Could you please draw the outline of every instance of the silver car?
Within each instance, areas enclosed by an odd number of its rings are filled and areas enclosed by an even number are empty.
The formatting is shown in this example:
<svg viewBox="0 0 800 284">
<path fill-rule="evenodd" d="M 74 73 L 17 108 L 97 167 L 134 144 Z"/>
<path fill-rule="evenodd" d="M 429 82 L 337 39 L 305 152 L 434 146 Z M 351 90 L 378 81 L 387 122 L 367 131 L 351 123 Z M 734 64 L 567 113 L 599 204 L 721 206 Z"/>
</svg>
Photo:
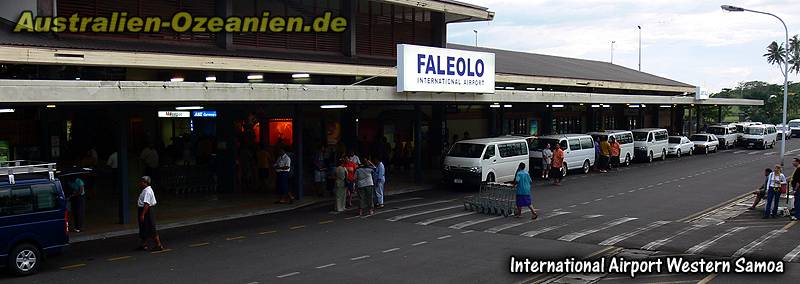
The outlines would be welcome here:
<svg viewBox="0 0 800 284">
<path fill-rule="evenodd" d="M 679 158 L 684 154 L 692 155 L 694 151 L 695 144 L 686 137 L 684 136 L 670 136 L 668 140 L 668 145 L 667 154 L 672 155 Z"/>
<path fill-rule="evenodd" d="M 695 151 L 707 154 L 711 152 L 716 152 L 719 147 L 719 142 L 716 136 L 712 134 L 702 134 L 695 134 L 688 138 L 694 143 Z"/>
</svg>

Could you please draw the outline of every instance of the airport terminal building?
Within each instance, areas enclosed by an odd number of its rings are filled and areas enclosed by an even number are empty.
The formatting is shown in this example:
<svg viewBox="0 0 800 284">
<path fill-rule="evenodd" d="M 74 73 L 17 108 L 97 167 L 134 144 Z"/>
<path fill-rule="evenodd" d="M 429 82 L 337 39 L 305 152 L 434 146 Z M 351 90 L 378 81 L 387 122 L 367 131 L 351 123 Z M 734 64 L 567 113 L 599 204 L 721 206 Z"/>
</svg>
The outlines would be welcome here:
<svg viewBox="0 0 800 284">
<path fill-rule="evenodd" d="M 260 192 L 249 169 L 259 167 L 258 151 L 284 148 L 293 154 L 294 193 L 301 197 L 313 187 L 313 168 L 323 146 L 329 152 L 379 156 L 398 172 L 404 172 L 415 181 L 424 182 L 427 174 L 439 171 L 442 152 L 454 137 L 532 136 L 559 133 L 583 133 L 605 129 L 665 128 L 674 133 L 687 133 L 698 127 L 689 114 L 701 107 L 732 105 L 761 105 L 761 101 L 713 98 L 698 100 L 692 85 L 604 62 L 446 43 L 448 23 L 492 20 L 495 14 L 486 8 L 449 0 L 200 0 L 166 1 L 144 0 L 99 1 L 77 0 L 23 0 L 0 3 L 0 155 L 0 159 L 29 159 L 103 168 L 107 157 L 117 152 L 118 168 L 112 172 L 119 181 L 112 191 L 121 222 L 127 222 L 131 196 L 137 192 L 132 179 L 143 172 L 139 154 L 148 146 L 161 153 L 158 168 L 164 187 L 197 183 L 205 191 L 236 193 Z M 268 10 L 271 17 L 302 17 L 307 24 L 326 14 L 347 19 L 342 31 L 312 32 L 192 31 L 124 32 L 68 31 L 33 32 L 15 30 L 24 11 L 36 17 L 72 17 L 111 17 L 125 12 L 128 17 L 158 17 L 169 20 L 184 11 L 194 17 L 260 17 Z M 410 87 L 402 70 L 427 71 L 428 59 L 410 58 L 422 63 L 411 66 L 397 66 L 406 57 L 397 46 L 432 48 L 440 58 L 434 60 L 434 74 L 483 74 L 487 81 L 470 81 L 473 87 L 432 89 Z M 493 62 L 486 62 L 447 60 L 460 54 L 491 56 Z M 175 176 L 185 176 L 186 180 L 169 180 Z"/>
</svg>

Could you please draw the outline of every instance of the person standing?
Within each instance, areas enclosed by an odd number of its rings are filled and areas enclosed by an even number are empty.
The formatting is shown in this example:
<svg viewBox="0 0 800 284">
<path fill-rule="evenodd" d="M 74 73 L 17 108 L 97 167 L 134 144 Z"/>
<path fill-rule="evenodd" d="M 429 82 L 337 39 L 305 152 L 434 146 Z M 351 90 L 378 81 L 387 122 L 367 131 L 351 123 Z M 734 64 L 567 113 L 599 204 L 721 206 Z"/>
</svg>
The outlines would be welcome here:
<svg viewBox="0 0 800 284">
<path fill-rule="evenodd" d="M 794 191 L 794 209 L 791 219 L 794 221 L 800 219 L 800 210 L 797 208 L 800 207 L 800 170 L 797 169 L 800 167 L 800 158 L 793 158 L 792 164 L 795 168 L 795 169 L 791 177 L 791 186 Z M 788 191 L 787 193 L 787 199 L 788 197 Z"/>
<path fill-rule="evenodd" d="M 281 199 L 276 203 L 285 204 L 293 202 L 294 198 L 289 190 L 289 178 L 291 163 L 291 159 L 288 155 L 283 148 L 279 148 L 278 153 L 279 157 L 276 162 L 273 166 L 275 169 L 277 177 L 276 187 L 277 187 L 281 195 Z"/>
<path fill-rule="evenodd" d="M 554 179 L 554 186 L 560 186 L 563 175 L 562 170 L 564 157 L 564 153 L 561 148 L 560 144 L 555 144 L 555 150 L 553 154 L 553 157 L 551 165 L 551 174 Z"/>
<path fill-rule="evenodd" d="M 373 177 L 374 178 L 375 192 L 375 198 L 376 208 L 380 209 L 384 207 L 384 188 L 386 180 L 386 175 L 385 166 L 379 156 L 374 159 L 375 171 Z"/>
<path fill-rule="evenodd" d="M 111 171 L 112 189 L 114 191 L 118 190 L 120 185 L 119 181 L 118 160 L 118 152 L 114 151 L 111 155 L 110 154 L 106 162 L 106 164 L 110 169 Z"/>
<path fill-rule="evenodd" d="M 748 209 L 753 211 L 756 207 L 760 202 L 760 201 L 766 197 L 766 192 L 768 182 L 769 184 L 769 179 L 771 172 L 772 174 L 772 169 L 768 168 L 767 167 L 764 171 L 764 179 L 761 184 L 758 190 L 754 192 L 755 198 L 753 205 Z"/>
<path fill-rule="evenodd" d="M 600 162 L 599 171 L 602 173 L 607 173 L 608 169 L 609 169 L 610 159 L 610 149 L 611 147 L 607 137 L 603 139 L 601 136 L 600 147 Z"/>
<path fill-rule="evenodd" d="M 542 179 L 548 179 L 549 177 L 553 155 L 553 152 L 551 151 L 551 147 L 549 143 L 545 143 L 545 147 L 542 151 Z"/>
<path fill-rule="evenodd" d="M 147 176 L 142 176 L 140 183 L 142 190 L 138 199 L 138 215 L 139 235 L 141 242 L 140 249 L 145 250 L 151 250 L 149 244 L 151 240 L 154 242 L 155 246 L 152 250 L 159 251 L 164 249 L 157 231 L 153 210 L 157 203 L 151 184 L 152 182 L 151 177 Z"/>
<path fill-rule="evenodd" d="M 356 185 L 358 189 L 359 201 L 359 216 L 362 216 L 365 209 L 369 209 L 369 215 L 374 215 L 374 189 L 373 174 L 374 170 L 368 158 L 364 164 L 360 165 L 356 172 Z"/>
<path fill-rule="evenodd" d="M 348 171 L 344 166 L 345 162 L 345 159 L 340 159 L 338 165 L 334 170 L 335 176 L 335 191 L 336 203 L 335 208 L 336 212 L 342 212 L 345 210 L 347 191 L 346 185 L 347 181 Z"/>
<path fill-rule="evenodd" d="M 347 207 L 352 207 L 352 197 L 355 193 L 355 173 L 358 166 L 351 158 L 345 157 L 345 162 L 344 160 L 343 166 L 347 171 L 347 175 L 345 184 L 347 191 Z"/>
<path fill-rule="evenodd" d="M 77 233 L 81 232 L 83 228 L 84 221 L 85 217 L 85 185 L 84 181 L 80 178 L 76 176 L 69 184 L 69 186 L 72 192 L 70 199 L 71 203 L 71 207 L 73 215 L 73 220 L 75 224 L 73 231 Z"/>
<path fill-rule="evenodd" d="M 767 199 L 765 209 L 764 219 L 769 218 L 774 218 L 777 216 L 778 206 L 780 199 L 780 193 L 782 185 L 786 185 L 787 183 L 786 179 L 782 172 L 782 168 L 780 165 L 776 165 L 773 172 L 769 175 L 767 186 Z"/>
<path fill-rule="evenodd" d="M 531 189 L 532 181 L 528 171 L 525 170 L 525 163 L 519 163 L 514 182 L 516 189 L 516 204 L 517 208 L 515 214 L 516 217 L 520 218 L 522 215 L 522 208 L 525 207 L 529 208 L 531 215 L 531 220 L 535 220 L 538 216 L 532 206 Z"/>
<path fill-rule="evenodd" d="M 621 162 L 620 157 L 621 150 L 621 146 L 617 139 L 611 136 L 610 141 L 611 150 L 610 155 L 611 153 L 610 165 L 615 168 L 619 167 Z"/>
</svg>

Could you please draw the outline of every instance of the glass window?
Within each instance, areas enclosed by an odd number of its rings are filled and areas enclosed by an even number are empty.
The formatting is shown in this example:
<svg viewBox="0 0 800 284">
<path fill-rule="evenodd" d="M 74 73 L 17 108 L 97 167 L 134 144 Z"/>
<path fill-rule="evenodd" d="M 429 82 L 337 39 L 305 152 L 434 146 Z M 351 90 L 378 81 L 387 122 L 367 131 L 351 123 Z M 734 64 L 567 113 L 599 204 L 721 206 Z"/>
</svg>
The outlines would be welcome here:
<svg viewBox="0 0 800 284">
<path fill-rule="evenodd" d="M 518 155 L 528 155 L 528 148 L 526 143 L 522 142 L 518 142 L 517 141 L 516 146 L 518 153 Z"/>
<path fill-rule="evenodd" d="M 57 193 L 54 184 L 42 184 L 30 186 L 36 202 L 36 210 L 38 211 L 51 210 L 57 208 Z"/>
<path fill-rule="evenodd" d="M 482 144 L 462 143 L 455 143 L 451 148 L 447 155 L 451 157 L 476 158 L 480 158 L 483 151 L 486 146 Z"/>
<path fill-rule="evenodd" d="M 581 144 L 580 140 L 576 138 L 577 139 L 569 139 L 569 144 L 570 150 L 581 150 Z"/>
<path fill-rule="evenodd" d="M 493 145 L 489 145 L 486 150 L 486 153 L 484 154 L 484 158 L 487 159 L 495 156 L 495 146 Z"/>
<path fill-rule="evenodd" d="M 800 122 L 796 121 L 792 122 L 789 122 L 788 125 L 790 127 L 800 127 Z"/>
<path fill-rule="evenodd" d="M 29 213 L 33 212 L 33 202 L 30 187 L 19 187 L 17 188 L 11 188 L 11 201 L 9 205 L 10 209 L 10 214 L 20 214 Z"/>
<path fill-rule="evenodd" d="M 655 134 L 655 137 L 657 141 L 663 141 L 668 139 L 668 135 L 666 131 L 660 131 Z"/>
<path fill-rule="evenodd" d="M 509 143 L 505 143 L 507 144 L 499 144 L 498 147 L 499 152 L 501 157 L 505 158 L 506 157 L 510 157 L 515 156 L 513 144 Z"/>
<path fill-rule="evenodd" d="M 705 142 L 709 140 L 708 136 L 704 135 L 692 135 L 690 138 L 691 141 Z"/>
<path fill-rule="evenodd" d="M 582 148 L 585 149 L 593 149 L 594 147 L 592 139 L 588 138 L 581 138 L 580 140 Z"/>
<path fill-rule="evenodd" d="M 726 129 L 722 127 L 710 127 L 709 126 L 708 131 L 710 134 L 723 135 L 725 134 L 725 131 Z"/>
<path fill-rule="evenodd" d="M 673 144 L 680 144 L 682 139 L 679 137 L 670 137 L 668 143 Z"/>
<path fill-rule="evenodd" d="M 563 150 L 566 150 L 567 148 L 567 142 L 566 140 L 563 140 L 559 141 L 560 148 Z"/>
<path fill-rule="evenodd" d="M 747 128 L 747 134 L 754 135 L 764 135 L 764 128 L 757 128 L 749 127 L 751 128 Z"/>
<path fill-rule="evenodd" d="M 620 143 L 622 144 L 626 144 L 633 143 L 634 139 L 633 138 L 633 134 L 631 133 L 626 133 L 622 135 L 622 139 L 620 140 L 624 141 Z"/>
<path fill-rule="evenodd" d="M 535 139 L 531 144 L 531 150 L 536 151 L 540 151 L 544 149 L 549 144 L 552 150 L 558 142 L 558 140 L 554 139 Z"/>
<path fill-rule="evenodd" d="M 635 142 L 636 141 L 647 141 L 649 133 L 647 132 L 634 132 L 633 134 Z"/>
</svg>

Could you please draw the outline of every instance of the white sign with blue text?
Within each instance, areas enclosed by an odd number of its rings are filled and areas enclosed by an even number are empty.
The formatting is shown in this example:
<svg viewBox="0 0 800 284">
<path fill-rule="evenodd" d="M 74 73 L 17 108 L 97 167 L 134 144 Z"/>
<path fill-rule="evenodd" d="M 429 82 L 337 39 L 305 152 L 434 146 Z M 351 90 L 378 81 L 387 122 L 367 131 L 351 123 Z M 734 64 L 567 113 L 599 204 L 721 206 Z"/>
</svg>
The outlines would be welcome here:
<svg viewBox="0 0 800 284">
<path fill-rule="evenodd" d="M 447 92 L 470 93 L 495 93 L 495 54 L 491 53 L 469 51 L 402 44 L 398 44 L 397 49 L 397 92 Z"/>
</svg>

